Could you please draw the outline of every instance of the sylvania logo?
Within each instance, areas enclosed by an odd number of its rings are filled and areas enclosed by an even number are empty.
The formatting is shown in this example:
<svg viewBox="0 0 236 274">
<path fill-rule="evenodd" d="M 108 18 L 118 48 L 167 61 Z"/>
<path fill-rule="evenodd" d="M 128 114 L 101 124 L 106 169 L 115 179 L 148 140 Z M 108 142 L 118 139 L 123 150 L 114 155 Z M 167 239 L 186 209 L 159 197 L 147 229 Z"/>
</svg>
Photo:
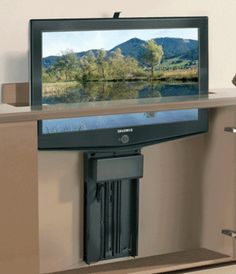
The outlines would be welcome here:
<svg viewBox="0 0 236 274">
<path fill-rule="evenodd" d="M 120 133 L 126 133 L 133 132 L 133 128 L 128 128 L 124 129 L 118 129 L 117 131 L 118 135 Z"/>
</svg>

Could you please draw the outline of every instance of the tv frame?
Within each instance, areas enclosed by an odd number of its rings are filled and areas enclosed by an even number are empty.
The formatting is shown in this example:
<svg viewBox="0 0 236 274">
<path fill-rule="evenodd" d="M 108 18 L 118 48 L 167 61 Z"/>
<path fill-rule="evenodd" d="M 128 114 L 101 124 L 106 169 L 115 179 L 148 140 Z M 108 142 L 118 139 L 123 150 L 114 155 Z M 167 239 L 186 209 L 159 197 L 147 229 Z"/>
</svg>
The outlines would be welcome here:
<svg viewBox="0 0 236 274">
<path fill-rule="evenodd" d="M 96 19 L 92 18 L 78 19 L 36 19 L 30 20 L 30 63 L 31 67 L 30 71 L 31 77 L 31 106 L 39 108 L 42 104 L 42 32 L 70 31 L 134 29 L 155 29 L 178 28 L 199 28 L 199 95 L 204 94 L 208 94 L 208 17 L 203 17 L 148 17 L 126 18 L 100 18 Z M 208 111 L 205 109 L 198 109 L 198 121 L 191 121 L 135 126 L 131 126 L 133 132 L 128 133 L 131 142 L 125 144 L 121 142 L 121 134 L 117 132 L 119 128 L 99 129 L 73 132 L 46 134 L 42 134 L 42 120 L 38 124 L 38 145 L 40 149 L 68 149 L 95 150 L 123 149 L 133 147 L 138 147 L 152 144 L 183 137 L 208 131 Z M 96 136 L 93 134 L 96 130 Z"/>
</svg>

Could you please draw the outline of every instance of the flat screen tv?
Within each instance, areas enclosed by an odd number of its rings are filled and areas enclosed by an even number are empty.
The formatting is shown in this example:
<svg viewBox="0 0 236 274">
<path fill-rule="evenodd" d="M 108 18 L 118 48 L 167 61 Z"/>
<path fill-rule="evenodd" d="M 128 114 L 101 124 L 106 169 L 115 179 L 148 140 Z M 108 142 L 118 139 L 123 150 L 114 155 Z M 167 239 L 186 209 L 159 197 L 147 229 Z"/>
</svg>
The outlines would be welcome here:
<svg viewBox="0 0 236 274">
<path fill-rule="evenodd" d="M 208 93 L 208 17 L 167 17 L 165 18 L 119 18 L 31 20 L 30 25 L 31 95 L 32 106 L 70 103 L 79 106 L 86 103 L 88 107 L 103 102 L 107 104 L 112 104 L 116 101 L 138 100 L 139 102 L 167 96 L 190 96 Z M 151 144 L 179 138 L 184 136 L 206 132 L 208 128 L 207 109 L 191 109 L 189 110 L 173 110 L 169 111 L 121 114 L 55 119 L 40 121 L 38 126 L 39 148 L 44 149 L 77 149 L 86 150 L 126 148 Z"/>
</svg>

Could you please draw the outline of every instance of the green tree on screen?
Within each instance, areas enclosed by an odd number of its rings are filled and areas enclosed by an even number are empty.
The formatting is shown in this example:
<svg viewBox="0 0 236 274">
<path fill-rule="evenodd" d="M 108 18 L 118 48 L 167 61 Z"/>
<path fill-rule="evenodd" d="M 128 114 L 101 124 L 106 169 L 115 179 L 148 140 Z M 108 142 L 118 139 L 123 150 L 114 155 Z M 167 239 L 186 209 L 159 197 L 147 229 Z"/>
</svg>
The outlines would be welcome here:
<svg viewBox="0 0 236 274">
<path fill-rule="evenodd" d="M 108 64 L 106 58 L 106 51 L 103 49 L 101 49 L 98 51 L 97 60 L 96 59 L 98 67 L 99 72 L 103 79 L 106 79 L 106 75 Z"/>
<path fill-rule="evenodd" d="M 120 79 L 125 80 L 125 79 L 134 77 L 134 74 L 139 70 L 140 70 L 138 63 L 134 58 L 128 56 L 128 57 L 123 56 L 120 48 L 116 48 L 111 57 L 110 58 L 110 69 L 111 75 L 113 79 Z"/>
<path fill-rule="evenodd" d="M 151 78 L 153 78 L 155 69 L 161 62 L 162 58 L 164 54 L 162 46 L 157 44 L 156 43 L 154 40 L 149 40 L 144 47 L 143 58 L 145 63 L 149 68 L 151 72 Z"/>
<path fill-rule="evenodd" d="M 77 75 L 77 80 L 81 79 L 84 81 L 90 80 L 98 78 L 98 67 L 96 62 L 96 58 L 93 52 L 91 51 L 89 51 L 86 55 L 81 58 L 79 62 L 79 65 L 82 71 L 81 75 Z"/>
<path fill-rule="evenodd" d="M 78 65 L 78 60 L 75 53 L 71 50 L 67 50 L 67 51 L 62 52 L 62 55 L 60 59 L 55 63 L 54 68 L 55 70 L 61 74 L 61 76 L 64 75 L 66 81 L 73 80 L 74 80 L 75 75 L 75 71 Z"/>
</svg>

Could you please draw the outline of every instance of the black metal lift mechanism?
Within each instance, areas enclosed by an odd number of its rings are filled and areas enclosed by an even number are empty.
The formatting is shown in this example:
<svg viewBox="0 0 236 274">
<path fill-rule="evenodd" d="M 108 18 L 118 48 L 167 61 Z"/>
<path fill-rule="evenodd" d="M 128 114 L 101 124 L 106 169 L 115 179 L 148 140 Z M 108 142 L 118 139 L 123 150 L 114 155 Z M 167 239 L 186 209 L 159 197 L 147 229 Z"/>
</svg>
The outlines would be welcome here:
<svg viewBox="0 0 236 274">
<path fill-rule="evenodd" d="M 139 150 L 130 150 L 128 151 L 88 153 L 84 153 L 84 169 L 85 191 L 84 220 L 84 258 L 85 262 L 89 264 L 97 261 L 115 258 L 131 256 L 136 256 L 138 247 L 138 225 L 139 203 L 139 180 L 143 175 L 143 156 Z"/>
</svg>

